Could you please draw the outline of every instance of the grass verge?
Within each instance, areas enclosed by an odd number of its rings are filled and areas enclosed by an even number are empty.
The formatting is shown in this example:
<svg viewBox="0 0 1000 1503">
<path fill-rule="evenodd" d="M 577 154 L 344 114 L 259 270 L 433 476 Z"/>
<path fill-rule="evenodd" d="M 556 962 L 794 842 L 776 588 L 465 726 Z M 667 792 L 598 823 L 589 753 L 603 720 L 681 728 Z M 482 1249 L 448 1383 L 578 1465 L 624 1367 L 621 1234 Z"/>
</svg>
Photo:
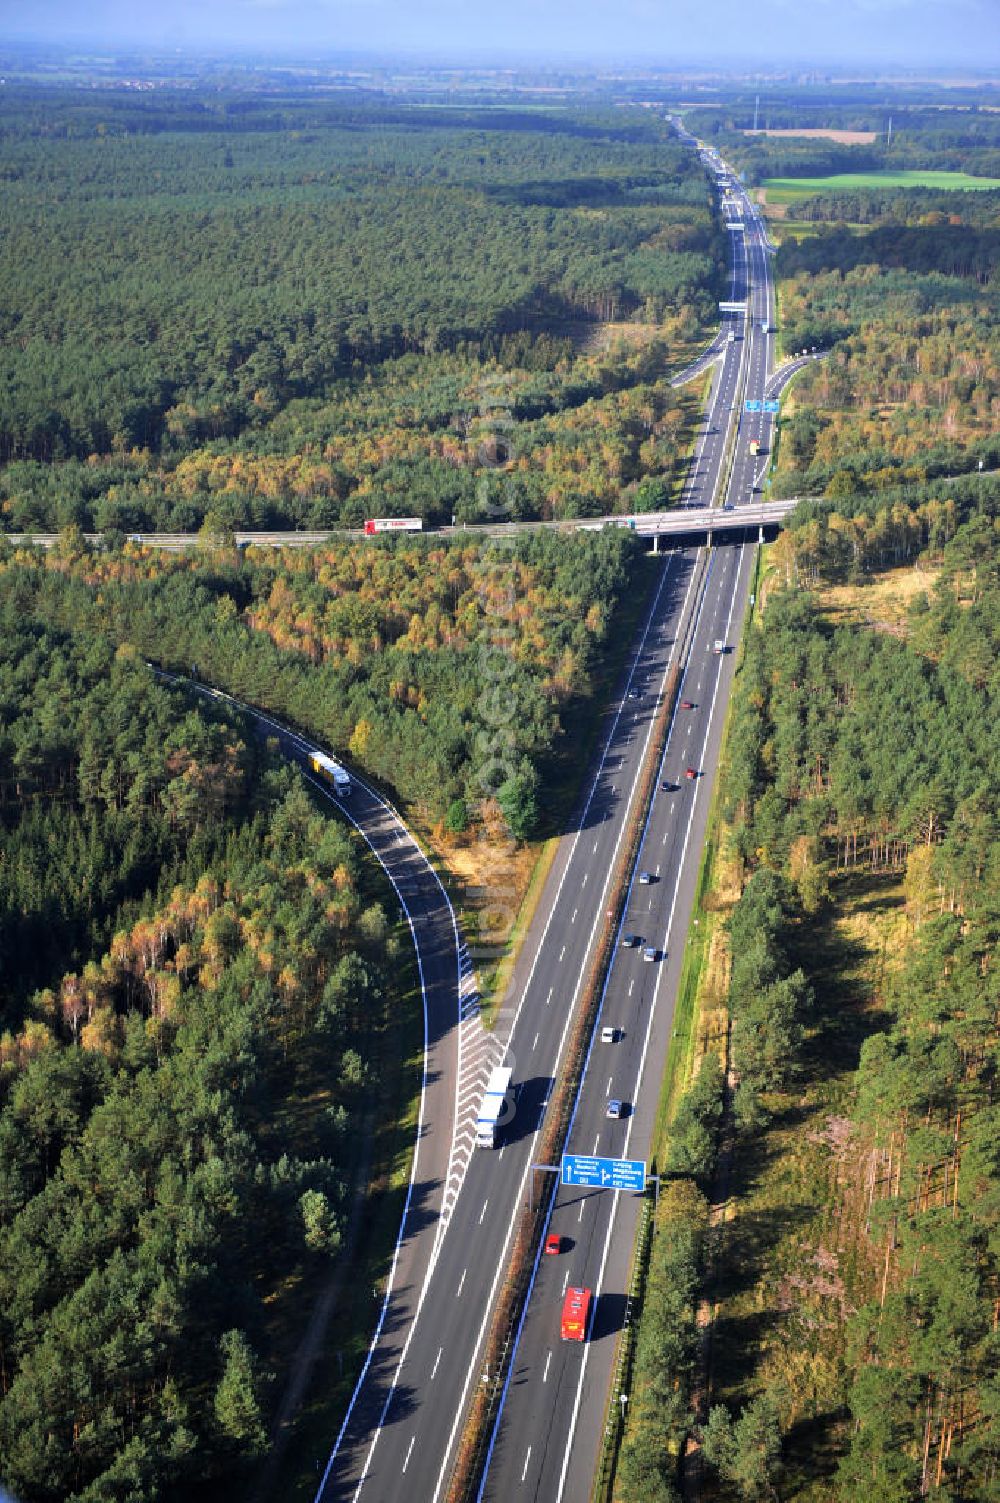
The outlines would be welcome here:
<svg viewBox="0 0 1000 1503">
<path fill-rule="evenodd" d="M 531 925 L 559 844 L 559 836 L 552 836 L 536 846 L 536 858 L 509 937 L 499 959 L 479 966 L 477 973 L 482 1007 L 481 1016 L 484 1027 L 492 1030 L 499 1005 L 506 993 L 521 944 Z"/>
<path fill-rule="evenodd" d="M 674 1027 L 661 1082 L 650 1155 L 653 1165 L 663 1162 L 669 1135 L 669 1127 L 680 1096 L 689 1078 L 697 1044 L 698 999 L 700 994 L 706 959 L 718 916 L 705 910 L 704 898 L 711 886 L 716 846 L 714 800 L 709 829 L 700 867 L 674 1016 Z"/>
</svg>

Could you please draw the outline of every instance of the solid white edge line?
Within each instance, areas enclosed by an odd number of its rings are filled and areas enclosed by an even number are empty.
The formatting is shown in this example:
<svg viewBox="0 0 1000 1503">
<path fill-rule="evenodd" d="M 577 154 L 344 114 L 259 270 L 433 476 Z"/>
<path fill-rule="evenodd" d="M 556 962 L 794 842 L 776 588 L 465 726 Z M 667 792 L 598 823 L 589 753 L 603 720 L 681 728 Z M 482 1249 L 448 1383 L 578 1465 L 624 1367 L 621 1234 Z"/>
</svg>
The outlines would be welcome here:
<svg viewBox="0 0 1000 1503">
<path fill-rule="evenodd" d="M 517 1218 L 513 1216 L 488 1299 L 484 1316 L 474 1349 L 474 1359 L 470 1366 L 460 1399 L 435 1491 L 431 1503 L 437 1503 L 456 1431 L 464 1413 L 469 1384 L 476 1364 L 475 1356 L 479 1351 L 493 1304 L 499 1279 L 506 1266 L 506 1252 L 515 1227 Z M 553 1068 L 553 1073 L 557 1072 L 567 1033 L 575 1011 L 576 1001 L 586 968 L 586 959 L 590 955 L 599 924 L 603 918 L 605 899 L 615 861 L 628 821 L 628 817 L 637 789 L 638 771 L 632 785 L 619 833 L 611 859 L 590 937 L 584 963 L 571 1005 L 567 1012 L 562 1035 Z M 669 572 L 669 565 L 675 555 L 668 555 L 668 564 L 649 615 L 644 633 L 635 657 L 629 677 L 629 683 L 642 654 L 648 634 L 655 614 L 655 610 L 663 584 Z M 507 1376 L 502 1394 L 496 1422 L 492 1434 L 481 1486 L 477 1498 L 482 1498 L 482 1490 L 485 1485 L 488 1473 L 489 1463 L 492 1454 L 500 1416 L 513 1369 L 511 1365 Z M 532 1140 L 533 1146 L 520 1181 L 518 1187 L 515 1205 L 520 1203 L 524 1185 L 530 1170 L 535 1143 L 541 1129 L 541 1123 Z M 541 1233 L 541 1235 L 529 1287 L 529 1299 L 537 1271 L 538 1263 L 551 1216 L 551 1206 Z M 678 620 L 682 623 L 687 610 L 688 603 L 698 572 L 694 566 Z M 675 636 L 661 680 L 661 688 L 666 682 L 678 647 L 679 637 Z M 528 1305 L 526 1300 L 521 1316 L 515 1341 L 515 1349 Z M 651 721 L 647 734 L 646 743 L 647 747 L 653 731 L 653 722 Z M 586 807 L 580 821 L 581 833 L 586 811 Z M 605 756 L 611 740 L 610 734 L 605 749 Z M 595 1022 L 595 1032 L 599 1024 L 600 1013 Z M 521 1005 L 528 990 L 526 985 Z M 595 788 L 599 773 L 599 769 L 595 779 Z M 588 798 L 587 808 L 589 808 L 590 798 Z M 548 920 L 551 922 L 552 912 Z M 642 758 L 639 765 L 641 770 Z"/>
<path fill-rule="evenodd" d="M 348 811 L 348 818 L 370 846 L 388 876 L 407 919 L 416 952 L 424 1021 L 424 1038 L 420 1100 L 414 1143 L 413 1157 L 405 1201 L 386 1286 L 375 1330 L 343 1420 L 314 1496 L 314 1503 L 318 1503 L 324 1492 L 335 1460 L 367 1374 L 383 1329 L 392 1293 L 398 1259 L 411 1204 L 421 1141 L 428 1070 L 428 1045 L 429 1035 L 427 997 L 420 945 L 413 919 L 396 883 L 358 823 Z M 365 1463 L 362 1481 L 370 1461 L 370 1451 Z M 380 804 L 378 795 L 372 794 Z"/>
<path fill-rule="evenodd" d="M 407 920 L 415 950 L 421 994 L 424 1031 L 421 1087 L 414 1141 L 414 1152 L 404 1205 L 386 1286 L 374 1334 L 339 1431 L 314 1498 L 314 1503 L 319 1503 L 367 1374 L 385 1322 L 415 1181 L 426 1098 L 429 1030 L 426 988 L 420 944 L 412 916 L 396 881 L 372 840 L 343 800 L 337 798 L 327 784 L 314 778 L 306 768 L 300 768 L 305 779 L 342 813 L 358 832 L 383 870 L 394 891 Z M 362 778 L 352 773 L 353 779 L 395 822 L 403 837 L 411 842 L 432 875 L 442 895 L 452 923 L 456 957 L 456 1011 L 460 1015 L 461 965 L 461 943 L 454 909 L 435 869 L 395 808 Z M 299 733 L 268 713 L 259 710 L 232 695 L 178 675 L 167 676 L 186 683 L 207 697 L 226 699 L 259 722 L 272 727 L 305 754 L 322 750 Z M 408 1335 L 358 1487 L 360 1492 L 409 1341 Z M 453 1146 L 456 1134 L 458 1080 L 456 1080 L 456 1102 L 452 1141 Z M 461 1057 L 461 1032 L 459 1028 L 459 1080 Z M 419 1301 L 410 1334 L 419 1312 Z"/>
<path fill-rule="evenodd" d="M 541 1252 L 541 1248 L 551 1220 L 555 1197 L 552 1198 L 539 1243 L 539 1251 L 536 1257 L 513 1343 L 507 1374 L 501 1394 L 499 1405 L 490 1436 L 490 1441 L 484 1465 L 481 1483 L 477 1495 L 476 1503 L 482 1503 L 483 1498 L 489 1475 L 489 1470 L 499 1431 L 510 1383 L 514 1372 L 516 1356 L 535 1283 Z M 600 1003 L 597 1011 L 586 1058 L 566 1135 L 566 1143 L 570 1140 L 583 1087 L 589 1068 L 591 1056 L 593 1052 L 595 1039 L 599 1034 L 604 1003 L 611 971 L 610 965 L 605 978 Z M 705 572 L 702 584 L 702 593 L 696 616 L 693 630 L 697 631 L 697 625 L 708 591 L 707 587 L 714 557 L 714 553 Z M 692 572 L 692 576 L 678 620 L 681 627 L 686 614 L 691 591 L 698 572 L 696 567 Z M 680 644 L 680 632 L 674 641 L 662 681 L 664 685 L 676 652 Z M 618 948 L 618 940 L 624 924 L 628 898 L 626 900 L 616 933 L 613 954 Z M 669 745 L 670 735 L 677 713 L 676 701 L 664 750 L 664 758 Z M 647 737 L 647 748 L 653 728 L 651 724 Z M 628 810 L 626 810 L 626 820 L 623 824 L 622 829 L 623 834 L 627 820 Z M 637 786 L 637 780 L 633 785 L 633 797 Z M 608 880 L 610 880 L 611 868 L 609 868 Z M 660 765 L 662 769 L 663 758 L 661 758 Z M 614 867 L 614 857 L 610 866 Z M 647 826 L 648 828 L 649 815 L 647 815 Z M 581 1214 L 578 1219 L 582 1219 L 582 1205 Z M 630 883 L 629 896 L 632 889 Z M 631 798 L 628 806 L 631 807 Z M 652 808 L 651 802 L 650 813 Z"/>
<path fill-rule="evenodd" d="M 537 1272 L 538 1260 L 536 1256 L 535 1265 L 515 1339 L 508 1376 L 505 1383 L 500 1405 L 493 1428 L 481 1485 L 477 1497 L 477 1503 L 481 1503 L 485 1487 L 497 1435 L 512 1371 L 520 1338 L 531 1297 Z M 589 1354 L 589 1342 L 584 1352 L 577 1392 L 564 1457 L 556 1503 L 561 1503 L 562 1494 L 565 1484 L 565 1477 L 569 1461 L 582 1392 L 582 1388 L 587 1361 Z M 595 1296 L 593 1314 L 596 1314 L 596 1305 L 600 1290 L 600 1285 L 603 1275 L 610 1243 L 611 1232 L 613 1228 L 619 1192 L 613 1192 L 615 1198 L 614 1207 L 609 1222 L 609 1227 L 597 1283 L 595 1287 Z M 637 1088 L 641 1076 L 657 1001 L 657 997 L 663 973 L 662 969 L 658 975 L 649 1019 L 642 1057 L 637 1078 Z M 745 542 L 740 545 L 741 557 L 737 572 L 736 586 L 733 593 L 727 625 L 726 634 L 728 636 L 737 597 L 740 574 L 742 570 L 743 557 L 747 546 Z M 678 877 L 686 855 L 686 849 L 700 790 L 700 781 L 696 786 L 695 795 L 692 801 L 684 847 L 682 851 L 681 865 L 678 870 Z M 711 725 L 721 677 L 721 663 L 720 671 L 717 676 L 712 705 L 708 719 L 705 739 L 701 756 L 704 757 L 704 750 L 708 743 L 708 731 Z M 663 765 L 670 746 L 670 738 L 676 716 L 676 704 L 657 777 L 657 784 L 662 774 Z M 585 1066 L 571 1120 L 570 1126 L 567 1133 L 567 1142 L 572 1128 L 586 1075 L 586 1066 Z M 664 945 L 664 950 L 668 947 L 667 942 L 672 921 L 677 894 L 676 884 Z M 707 597 L 708 576 L 714 556 L 713 550 L 713 558 L 710 562 L 709 571 L 706 571 L 705 586 L 698 612 L 699 619 Z M 628 1142 L 634 1117 L 630 1117 L 626 1132 L 625 1148 L 627 1153 Z M 651 802 L 643 837 L 644 843 L 652 813 L 653 802 Z M 696 621 L 692 633 L 692 641 L 697 631 L 698 621 Z M 604 993 L 606 994 L 610 971 L 609 967 L 609 975 L 605 982 Z M 546 1220 L 546 1230 L 551 1218 L 551 1207 L 549 1216 Z M 682 693 L 683 681 L 678 690 L 678 696 Z M 604 994 L 602 994 L 601 1007 L 603 1009 Z M 599 1009 L 597 1023 L 601 1019 Z M 590 1048 L 593 1049 L 593 1034 Z M 587 1064 L 589 1065 L 589 1052 Z M 631 895 L 631 884 L 629 895 Z"/>
<path fill-rule="evenodd" d="M 580 816 L 579 825 L 518 1005 L 507 1042 L 508 1046 L 514 1037 L 523 1006 L 531 987 L 538 960 L 545 947 L 545 940 L 556 912 L 564 883 L 573 861 L 590 806 L 597 790 L 622 713 L 620 707 L 615 713 L 587 799 Z M 517 1221 L 516 1214 L 511 1220 L 488 1299 L 443 1460 L 432 1502 L 438 1498 L 458 1426 L 464 1412 L 469 1385 L 495 1297 L 498 1281 L 506 1265 L 506 1253 Z M 605 880 L 584 958 L 584 964 L 569 1007 L 553 1065 L 553 1076 L 557 1072 L 567 1033 L 575 1011 L 576 1000 L 601 917 L 611 872 L 623 835 L 634 790 L 634 784 Z M 667 555 L 666 565 L 648 614 L 642 637 L 634 654 L 626 684 L 625 701 L 655 619 L 661 595 L 676 555 L 672 553 Z M 531 1154 L 518 1184 L 514 1202 L 515 1211 L 520 1202 L 531 1161 Z M 697 571 L 693 568 L 685 599 L 685 608 Z M 673 649 L 668 657 L 663 677 L 665 683 L 673 656 Z M 536 1142 L 541 1129 L 541 1121 L 531 1142 Z M 550 1091 L 542 1104 L 543 1113 L 549 1102 Z"/>
<path fill-rule="evenodd" d="M 554 1503 L 561 1503 L 571 1456 L 590 1347 L 589 1342 L 584 1353 L 564 1451 L 559 1483 Z M 686 859 L 687 848 L 702 785 L 700 779 L 696 785 L 678 869 L 678 875 L 664 939 L 664 949 L 667 949 L 676 906 L 681 873 Z M 620 1193 L 615 1190 L 612 1212 L 609 1219 L 598 1277 L 594 1287 L 594 1302 L 595 1312 L 600 1293 L 614 1229 Z M 636 1083 L 636 1096 L 640 1085 L 657 1005 L 660 986 L 664 972 L 661 970 L 656 983 Z M 736 605 L 747 545 L 744 541 L 740 546 L 740 557 L 726 628 L 728 635 Z M 703 761 L 708 742 L 722 678 L 721 661 L 707 723 L 701 756 Z M 632 1115 L 627 1126 L 623 1157 L 627 1157 L 630 1134 L 635 1119 Z"/>
</svg>

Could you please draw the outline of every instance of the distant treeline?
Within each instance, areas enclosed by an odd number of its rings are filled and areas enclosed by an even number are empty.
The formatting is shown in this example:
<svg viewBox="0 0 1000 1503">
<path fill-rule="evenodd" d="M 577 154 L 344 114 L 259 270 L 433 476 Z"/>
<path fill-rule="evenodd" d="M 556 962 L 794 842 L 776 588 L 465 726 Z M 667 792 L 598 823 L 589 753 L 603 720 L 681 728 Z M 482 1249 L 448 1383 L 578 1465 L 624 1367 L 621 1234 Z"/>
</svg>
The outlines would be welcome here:
<svg viewBox="0 0 1000 1503">
<path fill-rule="evenodd" d="M 976 229 L 969 226 L 938 225 L 914 227 L 887 225 L 874 228 L 865 235 L 851 236 L 833 226 L 800 240 L 791 238 L 784 240 L 779 250 L 776 264 L 779 278 L 831 269 L 846 271 L 860 265 L 871 264 L 904 269 L 920 274 L 939 272 L 945 276 L 966 277 L 985 285 L 995 279 L 1000 260 L 1000 229 Z"/>
<path fill-rule="evenodd" d="M 795 201 L 793 213 L 796 220 L 857 224 L 923 225 L 952 224 L 996 231 L 1000 223 L 1000 190 L 940 190 L 907 187 L 903 188 L 873 188 L 848 191 L 840 189 Z"/>
</svg>

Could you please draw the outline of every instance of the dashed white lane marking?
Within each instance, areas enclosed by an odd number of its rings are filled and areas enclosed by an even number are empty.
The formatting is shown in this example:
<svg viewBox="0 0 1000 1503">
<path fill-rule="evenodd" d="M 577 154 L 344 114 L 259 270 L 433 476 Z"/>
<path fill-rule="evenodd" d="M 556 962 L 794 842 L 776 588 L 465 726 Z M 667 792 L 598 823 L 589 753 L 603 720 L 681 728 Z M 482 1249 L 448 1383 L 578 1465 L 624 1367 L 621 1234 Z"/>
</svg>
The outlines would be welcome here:
<svg viewBox="0 0 1000 1503">
<path fill-rule="evenodd" d="M 467 1275 L 467 1268 L 463 1272 L 456 1294 L 456 1298 L 460 1297 Z"/>
<path fill-rule="evenodd" d="M 537 1031 L 533 1041 L 532 1048 L 532 1053 L 537 1046 L 539 1035 Z"/>
<path fill-rule="evenodd" d="M 430 1377 L 430 1381 L 433 1381 L 443 1352 L 443 1346 L 440 1347 L 434 1363 Z"/>
<path fill-rule="evenodd" d="M 611 1094 L 611 1089 L 613 1076 L 609 1074 L 609 1078 L 606 1093 L 609 1098 Z"/>
<path fill-rule="evenodd" d="M 415 1434 L 411 1439 L 410 1443 L 408 1447 L 402 1468 L 402 1472 L 405 1473 L 415 1442 Z"/>
<path fill-rule="evenodd" d="M 546 999 L 546 1007 L 551 1003 L 552 996 L 554 991 L 554 987 L 551 987 L 549 991 L 548 995 Z"/>
<path fill-rule="evenodd" d="M 526 1455 L 524 1465 L 521 1476 L 521 1482 L 524 1482 L 528 1468 L 532 1447 L 529 1445 Z"/>
<path fill-rule="evenodd" d="M 630 981 L 629 990 L 629 994 L 631 997 L 634 986 L 634 978 Z"/>
<path fill-rule="evenodd" d="M 575 923 L 576 917 L 577 917 L 578 909 L 574 909 L 571 920 L 571 923 Z"/>
<path fill-rule="evenodd" d="M 479 1225 L 482 1225 L 487 1209 L 488 1205 L 488 1198 L 484 1203 L 479 1219 Z"/>
<path fill-rule="evenodd" d="M 565 954 L 566 946 L 564 945 L 560 953 L 559 960 L 561 963 Z"/>
<path fill-rule="evenodd" d="M 562 1294 L 565 1295 L 565 1292 L 568 1285 L 569 1272 L 568 1268 L 564 1274 L 562 1290 Z"/>
<path fill-rule="evenodd" d="M 598 841 L 595 841 L 593 848 L 593 853 L 596 854 L 598 849 Z"/>
<path fill-rule="evenodd" d="M 547 1378 L 552 1356 L 551 1349 L 547 1354 L 546 1360 L 543 1373 L 543 1383 L 547 1382 Z"/>
<path fill-rule="evenodd" d="M 582 1218 L 586 1204 L 586 1201 L 581 1201 L 580 1209 L 578 1217 L 578 1222 L 583 1220 Z"/>
<path fill-rule="evenodd" d="M 589 876 L 589 872 L 584 874 L 582 882 L 580 887 L 584 887 L 586 884 Z"/>
<path fill-rule="evenodd" d="M 592 1156 L 596 1156 L 597 1152 L 597 1148 L 599 1144 L 600 1138 L 599 1132 L 595 1138 L 595 1142 L 594 1147 L 592 1152 Z"/>
</svg>

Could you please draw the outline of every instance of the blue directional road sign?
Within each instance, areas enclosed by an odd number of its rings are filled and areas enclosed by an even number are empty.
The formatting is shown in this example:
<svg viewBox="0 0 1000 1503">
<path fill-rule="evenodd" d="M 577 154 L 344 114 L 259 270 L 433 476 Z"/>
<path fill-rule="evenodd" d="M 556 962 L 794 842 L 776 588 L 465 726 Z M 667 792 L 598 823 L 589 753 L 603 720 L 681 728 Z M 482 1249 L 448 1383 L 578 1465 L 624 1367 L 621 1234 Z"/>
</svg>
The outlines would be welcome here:
<svg viewBox="0 0 1000 1503">
<path fill-rule="evenodd" d="M 745 402 L 745 411 L 751 413 L 759 412 L 762 408 L 762 402 L 758 399 L 747 399 Z"/>
<path fill-rule="evenodd" d="M 562 1185 L 576 1185 L 642 1192 L 645 1187 L 647 1166 L 644 1160 L 618 1159 L 563 1153 L 561 1179 Z"/>
<path fill-rule="evenodd" d="M 779 400 L 769 399 L 763 402 L 763 411 L 769 413 L 777 413 L 780 409 L 780 404 Z"/>
</svg>

